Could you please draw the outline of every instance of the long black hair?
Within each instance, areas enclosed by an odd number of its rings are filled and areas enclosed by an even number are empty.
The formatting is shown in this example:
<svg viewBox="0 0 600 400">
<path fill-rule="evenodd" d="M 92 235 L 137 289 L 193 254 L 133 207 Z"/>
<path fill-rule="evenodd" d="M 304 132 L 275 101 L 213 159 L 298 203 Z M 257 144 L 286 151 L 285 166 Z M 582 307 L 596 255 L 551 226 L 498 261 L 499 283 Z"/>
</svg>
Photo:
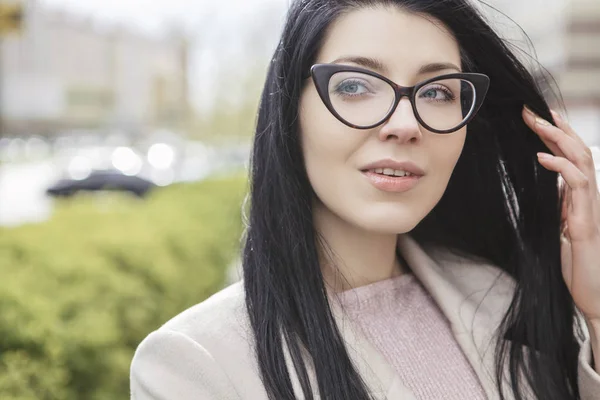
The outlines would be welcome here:
<svg viewBox="0 0 600 400">
<path fill-rule="evenodd" d="M 352 364 L 332 315 L 319 262 L 319 239 L 312 221 L 312 189 L 305 169 L 300 142 L 298 117 L 299 101 L 306 75 L 320 48 L 327 29 L 335 19 L 355 9 L 370 6 L 395 6 L 407 11 L 433 17 L 445 24 L 459 43 L 464 71 L 484 73 L 490 77 L 491 85 L 484 105 L 469 126 L 464 148 L 445 193 L 434 209 L 410 234 L 421 244 L 441 246 L 468 256 L 489 260 L 514 278 L 517 284 L 513 300 L 500 329 L 503 336 L 516 344 L 509 348 L 504 340 L 498 341 L 496 352 L 498 388 L 504 400 L 501 375 L 504 365 L 508 362 L 513 396 L 523 400 L 525 383 L 532 388 L 537 398 L 547 400 L 578 399 L 577 362 L 579 343 L 573 329 L 576 320 L 576 308 L 561 275 L 560 254 L 560 200 L 556 174 L 538 166 L 535 153 L 549 150 L 522 120 L 521 111 L 524 103 L 548 121 L 552 120 L 548 105 L 533 77 L 475 7 L 466 0 L 298 0 L 291 4 L 281 40 L 270 65 L 261 99 L 251 163 L 250 209 L 243 253 L 243 273 L 247 308 L 256 343 L 256 355 L 263 383 L 271 400 L 295 399 L 283 352 L 285 343 L 299 379 L 305 399 L 313 399 L 306 358 L 315 372 L 320 398 L 335 400 L 366 400 L 370 398 L 366 385 Z"/>
</svg>

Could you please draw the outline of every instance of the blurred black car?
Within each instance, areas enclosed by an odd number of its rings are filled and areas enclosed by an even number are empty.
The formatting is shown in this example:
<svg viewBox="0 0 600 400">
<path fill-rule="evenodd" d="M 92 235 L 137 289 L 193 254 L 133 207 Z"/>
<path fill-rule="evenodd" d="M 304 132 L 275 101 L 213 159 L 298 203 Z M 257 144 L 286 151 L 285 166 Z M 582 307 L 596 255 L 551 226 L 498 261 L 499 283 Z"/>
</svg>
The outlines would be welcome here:
<svg viewBox="0 0 600 400">
<path fill-rule="evenodd" d="M 81 191 L 101 191 L 112 190 L 129 192 L 139 197 L 144 197 L 156 184 L 137 176 L 129 176 L 115 170 L 98 170 L 92 172 L 89 176 L 82 180 L 68 179 L 61 179 L 45 191 L 48 195 L 56 197 L 69 197 Z"/>
</svg>

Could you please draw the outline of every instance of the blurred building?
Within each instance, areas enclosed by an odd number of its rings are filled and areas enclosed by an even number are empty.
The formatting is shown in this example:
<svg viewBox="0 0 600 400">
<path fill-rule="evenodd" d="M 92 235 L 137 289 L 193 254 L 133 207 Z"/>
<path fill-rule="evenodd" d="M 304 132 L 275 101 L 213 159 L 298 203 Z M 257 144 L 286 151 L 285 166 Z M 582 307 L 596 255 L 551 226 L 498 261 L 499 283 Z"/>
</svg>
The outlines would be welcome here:
<svg viewBox="0 0 600 400">
<path fill-rule="evenodd" d="M 0 110 L 5 135 L 40 134 L 48 135 L 71 129 L 117 129 L 134 134 L 161 128 L 184 129 L 188 114 L 188 43 L 180 36 L 150 37 L 119 26 L 104 26 L 93 20 L 47 8 L 35 0 L 25 0 L 25 15 L 24 26 L 19 34 L 4 37 L 0 45 Z"/>
<path fill-rule="evenodd" d="M 552 74 L 561 91 L 567 110 L 568 120 L 589 145 L 600 145 L 600 0 L 493 0 L 488 2 L 515 20 L 526 32 L 534 44 L 538 59 L 545 68 Z"/>
</svg>

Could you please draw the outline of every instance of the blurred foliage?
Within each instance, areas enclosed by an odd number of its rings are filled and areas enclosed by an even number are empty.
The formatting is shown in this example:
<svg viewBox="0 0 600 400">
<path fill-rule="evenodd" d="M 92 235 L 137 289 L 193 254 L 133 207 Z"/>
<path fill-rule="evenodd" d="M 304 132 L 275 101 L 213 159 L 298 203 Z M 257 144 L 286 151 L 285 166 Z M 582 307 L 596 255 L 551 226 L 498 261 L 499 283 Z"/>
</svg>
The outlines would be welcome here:
<svg viewBox="0 0 600 400">
<path fill-rule="evenodd" d="M 52 219 L 45 223 L 0 230 L 0 398 L 4 400 L 112 400 L 129 398 L 129 367 L 135 348 L 146 335 L 186 308 L 204 299 L 224 286 L 227 268 L 237 253 L 241 231 L 241 206 L 247 185 L 242 177 L 235 177 L 190 184 L 179 184 L 157 190 L 144 200 L 114 194 L 61 201 Z"/>
</svg>

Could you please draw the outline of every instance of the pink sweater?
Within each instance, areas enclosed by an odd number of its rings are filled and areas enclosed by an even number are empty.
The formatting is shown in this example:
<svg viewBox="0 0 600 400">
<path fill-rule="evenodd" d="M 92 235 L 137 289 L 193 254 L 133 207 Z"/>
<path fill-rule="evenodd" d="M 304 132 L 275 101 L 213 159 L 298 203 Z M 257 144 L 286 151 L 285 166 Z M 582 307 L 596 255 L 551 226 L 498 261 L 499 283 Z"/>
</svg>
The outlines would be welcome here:
<svg viewBox="0 0 600 400">
<path fill-rule="evenodd" d="M 338 295 L 347 315 L 362 331 L 366 337 L 392 365 L 407 388 L 414 392 L 417 399 L 430 400 L 472 400 L 485 399 L 485 395 L 475 374 L 454 338 L 448 322 L 433 300 L 413 274 L 407 274 L 346 291 Z"/>
</svg>

